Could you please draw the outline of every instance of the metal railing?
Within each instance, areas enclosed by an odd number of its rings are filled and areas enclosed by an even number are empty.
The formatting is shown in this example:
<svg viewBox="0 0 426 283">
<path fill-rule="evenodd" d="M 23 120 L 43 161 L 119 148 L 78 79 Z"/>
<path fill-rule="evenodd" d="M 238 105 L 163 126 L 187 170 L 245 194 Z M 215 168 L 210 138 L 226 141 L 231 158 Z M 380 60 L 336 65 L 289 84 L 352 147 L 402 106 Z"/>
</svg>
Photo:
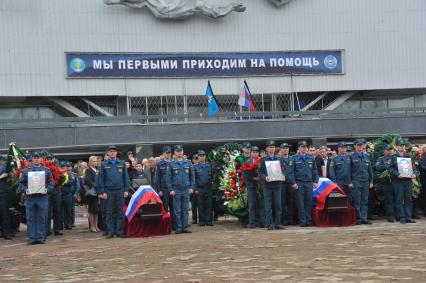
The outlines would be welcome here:
<svg viewBox="0 0 426 283">
<path fill-rule="evenodd" d="M 53 127 L 74 127 L 129 124 L 149 124 L 214 123 L 241 122 L 250 122 L 264 120 L 292 120 L 301 119 L 305 120 L 314 119 L 343 119 L 366 118 L 400 117 L 409 116 L 426 116 L 426 107 L 424 108 L 400 108 L 348 110 L 342 111 L 337 110 L 287 111 L 265 112 L 221 112 L 212 117 L 208 117 L 205 113 L 191 113 L 187 114 L 123 116 L 105 117 L 75 117 L 48 119 L 7 119 L 0 121 L 0 129 L 44 128 Z"/>
</svg>

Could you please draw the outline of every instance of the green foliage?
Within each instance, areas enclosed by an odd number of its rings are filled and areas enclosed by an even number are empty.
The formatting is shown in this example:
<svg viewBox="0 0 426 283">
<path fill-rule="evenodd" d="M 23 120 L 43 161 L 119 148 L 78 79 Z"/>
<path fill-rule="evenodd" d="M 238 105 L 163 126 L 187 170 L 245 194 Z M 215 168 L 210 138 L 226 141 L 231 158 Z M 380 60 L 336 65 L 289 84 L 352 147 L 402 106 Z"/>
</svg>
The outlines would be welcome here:
<svg viewBox="0 0 426 283">
<path fill-rule="evenodd" d="M 9 146 L 8 154 L 6 160 L 6 172 L 9 173 L 13 170 L 16 169 L 17 169 L 17 162 L 20 160 L 24 160 L 26 156 L 24 151 L 17 147 L 15 143 L 10 143 Z"/>
<path fill-rule="evenodd" d="M 240 180 L 235 168 L 244 165 L 244 159 L 239 153 L 240 146 L 236 143 L 229 143 L 218 147 L 210 151 L 208 157 L 208 161 L 211 162 L 213 169 L 213 176 L 214 184 L 218 192 L 216 201 L 217 200 L 219 204 L 219 208 L 226 213 L 240 218 L 244 218 L 248 217 L 247 202 L 247 191 L 239 183 Z M 236 188 L 231 190 L 230 185 L 231 179 L 234 179 Z M 230 197 L 229 191 L 233 191 L 234 196 Z M 231 178 L 229 174 L 233 174 L 235 177 Z"/>
<path fill-rule="evenodd" d="M 414 145 L 406 138 L 402 138 L 399 134 L 391 133 L 386 133 L 382 137 L 375 139 L 369 146 L 373 149 L 372 154 L 372 161 L 374 165 L 378 159 L 383 155 L 383 150 L 385 145 L 390 144 L 394 152 L 397 150 L 397 141 L 401 139 L 405 141 L 406 145 L 406 149 L 409 153 Z M 374 178 L 375 188 L 377 194 L 379 199 L 383 201 L 383 190 L 382 181 L 386 179 L 390 179 L 390 176 L 388 172 L 384 172 L 381 174 L 375 174 Z M 420 190 L 420 183 L 417 177 L 417 180 L 413 180 L 413 197 L 416 198 L 419 196 Z M 413 163 L 418 165 L 418 162 L 416 160 L 416 156 L 412 154 Z"/>
</svg>

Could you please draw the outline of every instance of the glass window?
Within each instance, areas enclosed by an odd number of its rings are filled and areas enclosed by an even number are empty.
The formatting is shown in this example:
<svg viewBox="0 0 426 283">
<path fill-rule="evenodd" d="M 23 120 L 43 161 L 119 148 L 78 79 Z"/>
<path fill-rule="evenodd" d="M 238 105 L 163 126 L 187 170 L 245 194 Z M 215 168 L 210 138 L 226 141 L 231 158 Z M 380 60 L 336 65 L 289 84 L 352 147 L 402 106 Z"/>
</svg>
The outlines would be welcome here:
<svg viewBox="0 0 426 283">
<path fill-rule="evenodd" d="M 58 115 L 51 109 L 47 107 L 39 107 L 39 115 L 40 119 L 46 119 L 58 117 L 60 115 Z"/>
<path fill-rule="evenodd" d="M 359 110 L 361 106 L 360 105 L 360 100 L 347 100 L 336 108 L 336 110 Z"/>
<path fill-rule="evenodd" d="M 362 100 L 361 103 L 361 109 L 386 109 L 387 107 L 387 100 Z"/>
<path fill-rule="evenodd" d="M 414 96 L 410 97 L 409 97 L 394 99 L 389 99 L 389 108 L 405 108 L 414 107 Z"/>
<path fill-rule="evenodd" d="M 18 119 L 22 118 L 22 109 L 16 108 L 0 108 L 0 118 L 3 119 Z"/>
<path fill-rule="evenodd" d="M 22 109 L 23 117 L 25 119 L 37 119 L 39 118 L 38 111 L 37 107 L 27 107 Z"/>
</svg>

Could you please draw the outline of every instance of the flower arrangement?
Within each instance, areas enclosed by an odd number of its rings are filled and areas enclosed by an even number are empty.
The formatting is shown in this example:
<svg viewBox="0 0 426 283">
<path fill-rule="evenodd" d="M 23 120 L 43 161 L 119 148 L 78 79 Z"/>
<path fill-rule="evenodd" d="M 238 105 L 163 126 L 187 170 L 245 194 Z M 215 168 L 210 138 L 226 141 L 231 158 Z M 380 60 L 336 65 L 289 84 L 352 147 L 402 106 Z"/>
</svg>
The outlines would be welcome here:
<svg viewBox="0 0 426 283">
<path fill-rule="evenodd" d="M 238 169 L 244 165 L 244 159 L 241 155 L 239 149 L 239 144 L 231 143 L 212 149 L 209 155 L 209 161 L 214 163 L 213 170 L 214 170 L 213 175 L 217 177 L 217 186 L 220 198 L 218 200 L 224 209 L 225 213 L 241 218 L 245 218 L 248 216 L 247 201 L 247 193 L 242 175 L 242 171 Z"/>
</svg>

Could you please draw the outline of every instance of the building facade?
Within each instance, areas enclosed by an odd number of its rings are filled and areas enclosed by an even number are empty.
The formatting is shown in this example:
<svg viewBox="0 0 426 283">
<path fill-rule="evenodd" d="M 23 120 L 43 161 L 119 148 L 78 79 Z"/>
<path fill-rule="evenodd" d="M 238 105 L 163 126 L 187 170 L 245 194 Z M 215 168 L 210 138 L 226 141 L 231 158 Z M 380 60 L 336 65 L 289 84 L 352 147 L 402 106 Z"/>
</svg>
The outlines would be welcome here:
<svg viewBox="0 0 426 283">
<path fill-rule="evenodd" d="M 246 12 L 234 13 L 219 19 L 212 19 L 198 15 L 182 20 L 156 19 L 148 9 L 136 9 L 115 5 L 105 5 L 102 0 L 66 0 L 22 1 L 4 0 L 0 2 L 0 29 L 2 37 L 0 47 L 0 119 L 35 119 L 69 117 L 180 115 L 204 116 L 207 111 L 207 100 L 204 93 L 209 79 L 223 113 L 239 112 L 238 95 L 244 80 L 249 84 L 257 112 L 304 111 L 314 110 L 359 111 L 365 109 L 426 108 L 426 2 L 421 0 L 357 0 L 294 0 L 279 8 L 264 0 L 245 0 Z M 246 53 L 340 51 L 342 72 L 335 74 L 312 74 L 288 73 L 263 76 L 262 72 L 252 75 L 228 75 L 225 68 L 222 76 L 199 76 L 195 73 L 177 77 L 121 77 L 71 78 L 68 72 L 70 64 L 66 57 L 68 53 L 129 55 L 134 54 L 215 54 Z M 206 1 L 211 4 L 230 4 L 231 0 Z"/>
</svg>

